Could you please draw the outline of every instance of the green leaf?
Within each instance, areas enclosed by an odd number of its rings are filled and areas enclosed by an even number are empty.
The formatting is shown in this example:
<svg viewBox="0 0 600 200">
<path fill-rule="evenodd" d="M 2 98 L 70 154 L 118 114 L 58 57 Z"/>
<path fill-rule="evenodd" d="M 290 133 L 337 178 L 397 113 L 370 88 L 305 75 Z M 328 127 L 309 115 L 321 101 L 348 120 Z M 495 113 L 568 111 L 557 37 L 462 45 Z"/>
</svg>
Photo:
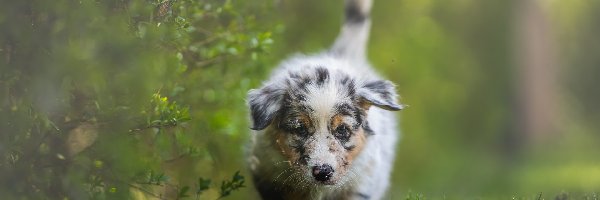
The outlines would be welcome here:
<svg viewBox="0 0 600 200">
<path fill-rule="evenodd" d="M 231 180 L 224 180 L 221 185 L 220 198 L 225 197 L 231 194 L 232 191 L 235 191 L 246 186 L 244 185 L 245 181 L 245 177 L 241 176 L 239 171 L 238 171 L 233 175 Z"/>
<path fill-rule="evenodd" d="M 209 179 L 205 179 L 201 177 L 198 180 L 198 186 L 196 192 L 198 194 L 200 194 L 206 190 L 209 189 L 211 182 L 211 180 Z"/>
<path fill-rule="evenodd" d="M 182 187 L 179 191 L 179 192 L 177 196 L 178 200 L 180 198 L 189 197 L 189 195 L 187 195 L 187 191 L 188 192 L 190 188 L 189 186 L 186 186 Z"/>
</svg>

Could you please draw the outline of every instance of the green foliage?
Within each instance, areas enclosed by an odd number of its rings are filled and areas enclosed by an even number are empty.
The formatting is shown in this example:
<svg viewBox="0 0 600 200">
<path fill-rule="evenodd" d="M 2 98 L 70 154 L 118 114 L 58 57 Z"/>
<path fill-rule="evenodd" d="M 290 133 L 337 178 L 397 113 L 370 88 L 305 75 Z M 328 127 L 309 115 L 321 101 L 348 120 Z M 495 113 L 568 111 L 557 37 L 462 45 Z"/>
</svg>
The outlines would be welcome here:
<svg viewBox="0 0 600 200">
<path fill-rule="evenodd" d="M 145 125 L 141 128 L 133 129 L 129 131 L 137 131 L 142 130 L 146 128 L 161 128 L 172 127 L 176 126 L 181 123 L 191 120 L 191 118 L 189 115 L 189 108 L 187 107 L 183 108 L 175 102 L 169 102 L 167 97 L 163 97 L 157 93 L 152 96 L 151 104 L 152 110 L 148 112 L 147 116 L 147 120 Z M 142 112 L 145 114 L 147 112 Z"/>
<path fill-rule="evenodd" d="M 410 190 L 404 199 L 407 200 L 424 200 L 426 199 L 423 194 L 413 194 Z"/>
<path fill-rule="evenodd" d="M 208 190 L 210 185 L 211 181 L 212 180 L 208 179 L 199 178 L 196 187 L 196 195 L 198 196 L 204 192 L 204 191 Z"/>
<path fill-rule="evenodd" d="M 241 188 L 252 183 L 244 181 L 244 144 L 248 138 L 247 110 L 244 99 L 248 90 L 257 86 L 277 61 L 294 52 L 314 52 L 329 46 L 339 30 L 343 7 L 341 1 L 205 0 L 20 0 L 2 2 L 0 9 L 0 154 L 0 193 L 3 199 L 133 199 L 146 197 L 176 199 L 257 198 L 253 190 Z M 561 105 L 551 105 L 568 111 L 558 116 L 562 133 L 537 146 L 527 144 L 524 133 L 519 132 L 520 119 L 518 71 L 513 61 L 515 19 L 511 12 L 520 1 L 375 1 L 369 55 L 376 69 L 399 86 L 398 91 L 410 108 L 402 111 L 402 131 L 390 193 L 392 199 L 448 199 L 452 197 L 499 196 L 509 200 L 516 191 L 526 195 L 513 195 L 518 199 L 537 199 L 540 190 L 542 199 L 551 199 L 557 191 L 566 190 L 573 193 L 567 197 L 597 199 L 596 195 L 576 195 L 596 191 L 600 185 L 598 170 L 598 98 L 599 42 L 598 3 L 584 0 L 547 2 L 542 6 L 547 13 L 559 46 L 560 76 L 557 99 L 566 99 Z M 425 194 L 404 194 L 409 187 Z"/>
<path fill-rule="evenodd" d="M 545 195 L 541 193 L 534 195 L 514 195 L 510 196 L 504 195 L 494 196 L 490 196 L 475 198 L 470 197 L 466 198 L 454 197 L 447 197 L 445 194 L 441 197 L 435 196 L 431 196 L 420 194 L 415 194 L 409 191 L 404 200 L 417 200 L 436 199 L 451 200 L 458 199 L 456 200 L 465 199 L 484 199 L 503 200 L 507 199 L 514 200 L 542 200 L 546 199 L 563 200 L 575 199 L 592 200 L 598 200 L 598 196 L 594 193 L 590 194 L 571 195 L 564 192 L 554 195 Z"/>
<path fill-rule="evenodd" d="M 222 157 L 218 141 L 240 141 L 247 130 L 243 99 L 252 82 L 245 75 L 259 75 L 265 73 L 263 54 L 270 52 L 272 32 L 270 23 L 256 23 L 257 18 L 264 18 L 269 6 L 268 1 L 244 2 L 209 0 L 140 0 L 80 1 L 76 3 L 66 0 L 52 1 L 29 0 L 4 3 L 0 10 L 0 29 L 5 30 L 0 33 L 0 159 L 0 192 L 5 199 L 125 199 L 146 196 L 158 198 L 190 198 L 193 186 L 197 198 L 201 193 L 207 198 L 217 198 L 219 189 L 210 187 L 210 179 L 196 179 L 202 174 L 210 174 L 211 179 L 229 176 L 231 172 L 243 168 L 241 162 L 212 165 Z M 223 190 L 229 194 L 243 186 L 243 176 L 238 172 Z M 210 172 L 217 167 L 223 170 L 218 173 Z M 229 114 L 237 118 L 230 124 Z M 240 150 L 224 153 L 241 154 Z"/>
<path fill-rule="evenodd" d="M 183 186 L 185 187 L 181 188 L 177 195 L 176 199 L 180 199 L 185 198 L 190 196 L 186 193 L 189 191 L 190 187 L 188 186 Z"/>
<path fill-rule="evenodd" d="M 189 194 L 192 187 L 188 185 L 180 186 L 174 185 L 169 182 L 169 178 L 163 173 L 157 173 L 150 171 L 147 176 L 145 181 L 141 182 L 138 182 L 138 184 L 152 185 L 161 186 L 172 186 L 178 188 L 177 193 L 174 197 L 174 199 L 185 199 L 192 196 Z M 232 192 L 244 187 L 245 177 L 241 175 L 239 171 L 238 171 L 233 175 L 231 180 L 223 180 L 220 189 L 220 194 L 217 199 L 220 199 L 229 196 Z M 200 199 L 202 193 L 210 189 L 211 187 L 211 179 L 207 179 L 200 177 L 197 182 L 195 186 L 196 191 L 194 195 L 196 199 Z M 163 195 L 156 194 L 149 190 L 141 190 L 151 196 L 160 197 Z"/>
<path fill-rule="evenodd" d="M 161 185 L 168 180 L 168 177 L 163 173 L 157 174 L 153 171 L 151 171 L 148 173 L 147 180 L 144 184 L 150 184 Z"/>
<path fill-rule="evenodd" d="M 244 187 L 245 179 L 242 175 L 241 177 L 239 170 L 233 176 L 231 180 L 226 180 L 222 182 L 220 189 L 220 197 L 218 198 L 222 198 L 230 195 L 231 193 L 232 192 Z"/>
</svg>

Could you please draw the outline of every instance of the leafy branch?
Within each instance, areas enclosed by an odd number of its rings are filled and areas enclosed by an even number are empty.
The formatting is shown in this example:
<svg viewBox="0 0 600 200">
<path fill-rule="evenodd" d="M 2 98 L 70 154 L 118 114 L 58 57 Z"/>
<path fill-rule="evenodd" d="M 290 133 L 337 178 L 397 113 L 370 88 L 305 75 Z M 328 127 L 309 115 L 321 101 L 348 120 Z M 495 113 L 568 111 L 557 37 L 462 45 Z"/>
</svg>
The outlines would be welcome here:
<svg viewBox="0 0 600 200">
<path fill-rule="evenodd" d="M 155 93 L 152 98 L 151 103 L 151 111 L 143 111 L 148 113 L 146 124 L 140 127 L 129 130 L 130 134 L 132 132 L 144 130 L 152 128 L 163 128 L 174 127 L 184 122 L 191 120 L 189 112 L 189 107 L 183 107 L 175 102 L 169 102 L 168 98 L 162 96 L 158 93 Z"/>
<path fill-rule="evenodd" d="M 150 171 L 144 181 L 138 182 L 138 184 L 152 185 L 163 186 L 170 186 L 178 189 L 175 199 L 184 199 L 192 196 L 190 193 L 192 188 L 191 186 L 185 185 L 181 187 L 168 183 L 168 177 L 163 174 L 165 173 L 155 173 L 154 171 Z M 239 171 L 237 171 L 230 180 L 222 180 L 220 188 L 218 200 L 219 199 L 229 196 L 233 192 L 245 187 L 245 177 L 241 175 Z M 194 195 L 196 200 L 200 199 L 200 196 L 205 192 L 211 188 L 212 180 L 200 177 L 195 184 L 195 190 Z M 131 184 L 127 184 L 131 187 L 139 190 L 152 196 L 157 197 L 162 197 L 138 186 Z"/>
<path fill-rule="evenodd" d="M 232 180 L 227 180 L 223 181 L 221 185 L 220 196 L 218 199 L 225 197 L 230 195 L 232 191 L 235 191 L 246 186 L 244 185 L 245 181 L 245 177 L 241 176 L 239 171 L 238 171 L 233 175 Z"/>
</svg>

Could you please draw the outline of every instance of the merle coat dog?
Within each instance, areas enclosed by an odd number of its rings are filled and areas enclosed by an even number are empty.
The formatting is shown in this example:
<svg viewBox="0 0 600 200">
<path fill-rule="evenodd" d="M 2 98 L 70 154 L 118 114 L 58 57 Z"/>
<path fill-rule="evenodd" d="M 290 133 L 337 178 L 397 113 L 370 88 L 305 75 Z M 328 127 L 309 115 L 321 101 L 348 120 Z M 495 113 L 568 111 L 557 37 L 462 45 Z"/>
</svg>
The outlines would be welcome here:
<svg viewBox="0 0 600 200">
<path fill-rule="evenodd" d="M 250 90 L 247 99 L 250 110 L 253 131 L 248 158 L 248 164 L 253 176 L 254 183 L 263 199 L 381 199 L 387 190 L 394 159 L 396 141 L 398 136 L 394 111 L 400 110 L 403 106 L 398 103 L 394 84 L 381 78 L 371 67 L 366 58 L 366 47 L 370 26 L 369 14 L 372 0 L 347 0 L 345 8 L 345 20 L 340 34 L 330 49 L 315 55 L 296 55 L 282 62 L 260 89 Z"/>
</svg>

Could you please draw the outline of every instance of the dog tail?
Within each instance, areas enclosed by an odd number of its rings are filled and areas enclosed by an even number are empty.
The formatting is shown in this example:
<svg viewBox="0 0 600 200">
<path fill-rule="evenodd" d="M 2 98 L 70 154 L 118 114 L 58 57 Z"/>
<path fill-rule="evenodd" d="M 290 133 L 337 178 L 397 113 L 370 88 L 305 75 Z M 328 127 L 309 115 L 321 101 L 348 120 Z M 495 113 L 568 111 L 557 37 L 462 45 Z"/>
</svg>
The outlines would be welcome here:
<svg viewBox="0 0 600 200">
<path fill-rule="evenodd" d="M 345 0 L 345 16 L 341 31 L 332 47 L 331 46 L 330 53 L 334 55 L 334 56 L 360 60 L 366 60 L 366 51 L 369 34 L 370 24 L 371 26 L 370 16 L 370 12 L 372 4 L 372 0 Z"/>
</svg>

